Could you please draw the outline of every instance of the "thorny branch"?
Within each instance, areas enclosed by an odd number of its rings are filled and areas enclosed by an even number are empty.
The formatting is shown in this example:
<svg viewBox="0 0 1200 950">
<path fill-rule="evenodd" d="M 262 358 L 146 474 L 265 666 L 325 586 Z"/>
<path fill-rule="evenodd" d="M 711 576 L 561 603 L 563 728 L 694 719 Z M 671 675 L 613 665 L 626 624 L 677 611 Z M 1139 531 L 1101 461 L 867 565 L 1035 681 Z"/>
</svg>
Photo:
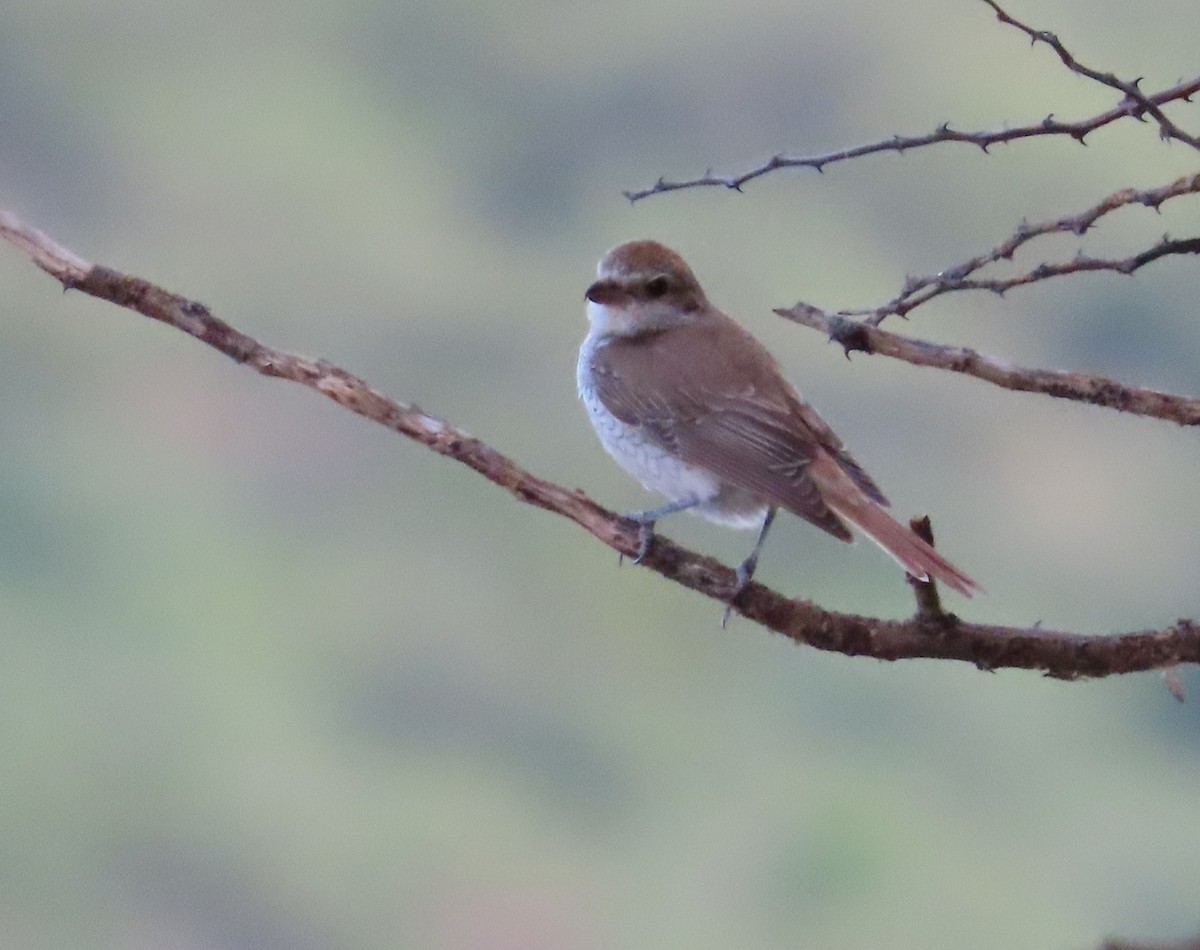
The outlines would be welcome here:
<svg viewBox="0 0 1200 950">
<path fill-rule="evenodd" d="M 933 367 L 972 376 L 1011 390 L 1038 393 L 1191 426 L 1200 425 L 1200 399 L 1125 384 L 1113 379 L 1076 372 L 1019 367 L 980 353 L 974 349 L 940 344 L 914 339 L 878 328 L 869 321 L 857 321 L 799 302 L 791 308 L 775 310 L 781 316 L 824 333 L 843 346 L 848 357 L 853 351 L 885 355 L 917 365 Z"/>
<path fill-rule="evenodd" d="M 294 381 L 317 391 L 350 410 L 465 465 L 527 503 L 563 515 L 618 552 L 633 557 L 640 546 L 640 526 L 596 504 L 580 491 L 568 489 L 532 475 L 506 456 L 444 420 L 413 406 L 395 402 L 340 367 L 268 347 L 212 314 L 208 307 L 138 278 L 89 263 L 9 213 L 0 211 L 0 236 L 24 250 L 39 267 L 70 288 L 133 310 L 176 328 L 266 376 Z M 825 650 L 889 660 L 923 657 L 967 661 L 983 669 L 1031 668 L 1061 679 L 1098 677 L 1200 662 L 1200 625 L 1184 619 L 1164 629 L 1099 636 L 968 623 L 931 607 L 912 619 L 897 621 L 827 611 L 810 602 L 788 598 L 756 582 L 738 599 L 735 609 L 745 617 L 795 641 Z M 665 538 L 657 536 L 642 565 L 681 585 L 724 603 L 737 582 L 735 572 L 710 558 L 685 549 Z"/>
<path fill-rule="evenodd" d="M 1200 937 L 1195 937 L 1176 942 L 1149 943 L 1139 942 L 1133 942 L 1122 939 L 1109 939 L 1102 945 L 1101 950 L 1200 950 Z"/>
<path fill-rule="evenodd" d="M 1200 150 L 1200 137 L 1188 134 L 1166 116 L 1161 107 L 1170 102 L 1190 102 L 1193 95 L 1200 91 L 1200 75 L 1149 95 L 1140 91 L 1139 81 L 1124 81 L 1110 73 L 1103 73 L 1080 64 L 1052 32 L 1032 30 L 1004 12 L 994 0 L 984 0 L 1002 22 L 1015 26 L 1030 36 L 1032 42 L 1042 42 L 1051 46 L 1071 71 L 1121 92 L 1124 98 L 1115 106 L 1088 118 L 1072 122 L 1059 120 L 1051 113 L 1043 119 L 1026 125 L 968 132 L 951 128 L 948 122 L 925 134 L 897 135 L 872 143 L 806 156 L 793 156 L 777 153 L 758 166 L 736 174 L 719 175 L 710 170 L 696 178 L 672 181 L 661 177 L 649 187 L 622 192 L 632 203 L 657 194 L 699 187 L 719 187 L 739 191 L 748 183 L 780 169 L 806 167 L 821 172 L 826 166 L 876 153 L 892 152 L 900 154 L 910 150 L 946 143 L 971 144 L 987 152 L 991 146 L 1041 136 L 1066 136 L 1082 144 L 1093 131 L 1125 118 L 1143 119 L 1149 114 L 1157 124 L 1163 137 L 1176 140 Z"/>
<path fill-rule="evenodd" d="M 1176 240 L 1165 234 L 1155 245 L 1124 258 L 1099 258 L 1080 253 L 1069 260 L 1051 263 L 1044 262 L 1021 274 L 1001 279 L 940 278 L 936 281 L 939 293 L 963 290 L 987 290 L 1001 295 L 1010 289 L 1051 278 L 1084 272 L 1107 271 L 1129 275 L 1147 264 L 1169 255 L 1200 254 L 1200 236 Z M 876 313 L 871 322 L 880 323 L 885 315 Z M 916 303 L 906 308 L 910 311 Z"/>
<path fill-rule="evenodd" d="M 1200 150 L 1200 138 L 1184 132 L 1161 111 L 1159 104 L 1141 92 L 1140 79 L 1131 81 L 1122 80 L 1110 72 L 1103 72 L 1083 65 L 1072 55 L 1053 32 L 1034 29 L 1009 14 L 994 0 L 983 0 L 995 13 L 1000 22 L 1013 26 L 1028 36 L 1033 44 L 1040 42 L 1050 46 L 1069 70 L 1124 94 L 1125 98 L 1122 103 L 1132 110 L 1128 113 L 1139 119 L 1143 119 L 1144 114 L 1149 114 L 1159 126 L 1162 138 L 1178 140 Z"/>
<path fill-rule="evenodd" d="M 876 142 L 805 156 L 793 156 L 777 153 L 758 166 L 733 175 L 719 175 L 710 170 L 693 179 L 671 180 L 661 177 L 653 184 L 641 189 L 623 191 L 624 196 L 632 202 L 668 192 L 701 187 L 721 187 L 740 192 L 747 183 L 781 169 L 807 167 L 822 173 L 827 166 L 877 153 L 894 152 L 900 154 L 910 150 L 945 143 L 972 144 L 985 152 L 992 146 L 1022 139 L 1044 136 L 1067 136 L 1082 144 L 1091 132 L 1134 114 L 1129 103 L 1124 103 L 1089 118 L 1072 122 L 1059 120 L 1052 114 L 1034 123 L 1012 127 L 1006 126 L 989 130 L 963 131 L 951 127 L 948 122 L 925 134 L 897 135 Z M 1187 101 L 1200 90 L 1200 75 L 1167 89 L 1146 96 L 1146 100 L 1156 105 L 1174 101 Z"/>
<path fill-rule="evenodd" d="M 1127 188 L 1113 193 L 1079 214 L 1032 224 L 1022 222 L 1011 236 L 993 248 L 966 261 L 929 276 L 908 278 L 900 294 L 876 308 L 839 311 L 843 317 L 863 317 L 876 327 L 889 315 L 906 316 L 910 311 L 936 297 L 949 292 L 967 290 L 985 290 L 1000 294 L 1015 287 L 1072 273 L 1105 270 L 1128 275 L 1152 261 L 1171 254 L 1200 253 L 1200 238 L 1176 239 L 1165 237 L 1153 247 L 1125 258 L 1107 259 L 1079 255 L 1068 261 L 1041 264 L 1024 273 L 1000 279 L 981 279 L 970 276 L 988 265 L 1012 259 L 1017 250 L 1034 239 L 1053 233 L 1068 233 L 1082 237 L 1104 216 L 1121 207 L 1139 205 L 1156 210 L 1171 199 L 1200 192 L 1200 172 L 1160 187 L 1142 190 Z"/>
<path fill-rule="evenodd" d="M 989 250 L 932 275 L 908 278 L 898 295 L 877 307 L 828 312 L 804 302 L 774 312 L 798 323 L 823 331 L 850 352 L 880 353 L 912 363 L 971 375 L 1008 389 L 1040 393 L 1190 425 L 1200 424 L 1200 400 L 1127 385 L 1109 378 L 1073 372 L 1018 367 L 968 348 L 928 343 L 877 329 L 888 316 L 904 316 L 932 299 L 951 292 L 986 291 L 1001 295 L 1016 287 L 1083 272 L 1111 272 L 1128 276 L 1161 257 L 1200 254 L 1200 236 L 1162 237 L 1157 243 L 1124 257 L 1099 257 L 1080 252 L 1068 260 L 1046 261 L 1008 276 L 982 276 L 981 270 L 1012 259 L 1026 244 L 1050 234 L 1065 232 L 1082 238 L 1105 216 L 1122 207 L 1141 206 L 1158 211 L 1168 200 L 1200 194 L 1200 172 L 1158 187 L 1120 189 L 1077 214 L 1031 224 L 1023 221 L 1010 236 Z M 750 181 L 779 168 L 805 166 L 820 171 L 829 164 L 883 151 L 899 152 L 944 142 L 966 142 L 987 150 L 991 145 L 1035 136 L 1067 135 L 1082 143 L 1093 130 L 1123 118 L 1154 119 L 1164 139 L 1175 140 L 1200 150 L 1200 137 L 1188 134 L 1166 116 L 1161 107 L 1168 102 L 1188 102 L 1200 89 L 1200 76 L 1152 94 L 1142 93 L 1139 80 L 1129 81 L 1082 64 L 1053 33 L 1034 29 L 1007 13 L 995 0 L 983 0 L 1001 22 L 1022 31 L 1033 43 L 1047 44 L 1070 71 L 1121 93 L 1124 98 L 1112 109 L 1076 123 L 1058 121 L 1051 115 L 1038 124 L 971 133 L 951 129 L 946 123 L 928 135 L 898 136 L 875 143 L 807 157 L 775 156 L 758 167 L 734 176 L 705 175 L 688 181 L 671 182 L 661 179 L 649 188 L 625 194 L 632 201 L 666 191 L 717 185 L 737 190 Z"/>
<path fill-rule="evenodd" d="M 1188 425 L 1200 425 L 1200 399 L 1125 384 L 1110 378 L 1076 372 L 1017 367 L 969 348 L 931 343 L 880 330 L 878 325 L 889 315 L 907 316 L 910 311 L 944 293 L 979 289 L 1002 294 L 1013 288 L 1059 276 L 1090 271 L 1109 271 L 1127 275 L 1166 255 L 1200 254 L 1200 237 L 1173 239 L 1165 237 L 1150 248 L 1124 258 L 1099 258 L 1081 254 L 1067 261 L 1040 264 L 1015 275 L 999 278 L 972 277 L 985 266 L 1012 259 L 1017 250 L 1034 239 L 1053 233 L 1085 234 L 1101 218 L 1122 206 L 1139 205 L 1155 209 L 1173 198 L 1200 193 L 1200 172 L 1158 188 L 1119 190 L 1077 215 L 1030 224 L 1023 222 L 1011 236 L 993 248 L 955 266 L 929 276 L 909 278 L 898 296 L 876 308 L 828 312 L 803 302 L 774 311 L 781 316 L 825 333 L 850 352 L 878 353 L 918 365 L 929 366 L 966 374 L 1008 389 L 1039 393 Z"/>
</svg>

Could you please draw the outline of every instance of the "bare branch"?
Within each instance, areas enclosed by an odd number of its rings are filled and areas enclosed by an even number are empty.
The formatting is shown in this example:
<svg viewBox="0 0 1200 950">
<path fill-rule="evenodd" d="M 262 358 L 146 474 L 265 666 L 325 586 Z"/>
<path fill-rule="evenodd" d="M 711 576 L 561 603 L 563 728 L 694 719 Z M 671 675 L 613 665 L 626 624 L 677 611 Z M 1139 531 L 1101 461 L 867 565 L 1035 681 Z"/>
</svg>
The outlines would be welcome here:
<svg viewBox="0 0 1200 950">
<path fill-rule="evenodd" d="M 719 187 L 739 191 L 749 182 L 779 169 L 805 167 L 823 171 L 826 166 L 872 154 L 887 152 L 903 153 L 909 150 L 944 143 L 960 143 L 973 145 L 986 152 L 991 146 L 1039 136 L 1067 136 L 1082 144 L 1090 133 L 1123 118 L 1137 115 L 1140 108 L 1136 103 L 1124 102 L 1117 106 L 1086 119 L 1070 122 L 1058 120 L 1052 114 L 1037 122 L 1021 126 L 966 132 L 953 129 L 946 122 L 930 133 L 904 136 L 898 135 L 876 142 L 807 156 L 791 156 L 776 154 L 760 165 L 738 174 L 719 175 L 710 171 L 693 179 L 672 181 L 661 178 L 652 185 L 641 189 L 623 191 L 624 196 L 632 202 L 662 193 L 698 187 Z M 1144 98 L 1156 107 L 1168 102 L 1186 100 L 1200 90 L 1200 75 Z"/>
<path fill-rule="evenodd" d="M 1148 113 L 1159 126 L 1162 139 L 1180 141 L 1200 150 L 1200 138 L 1186 133 L 1167 117 L 1152 98 L 1148 98 L 1140 91 L 1139 80 L 1129 81 L 1122 80 L 1110 72 L 1104 72 L 1085 66 L 1074 57 L 1054 33 L 1032 28 L 1008 14 L 995 0 L 982 0 L 996 12 L 998 21 L 1016 28 L 1027 35 L 1033 44 L 1040 42 L 1051 47 L 1065 66 L 1071 71 L 1124 94 L 1126 98 L 1122 104 L 1132 108 L 1130 114 L 1140 119 Z"/>
<path fill-rule="evenodd" d="M 1027 271 L 1005 278 L 953 278 L 944 275 L 957 273 L 957 268 L 951 268 L 935 278 L 927 293 L 893 302 L 871 311 L 846 311 L 847 316 L 871 314 L 869 322 L 877 325 L 890 313 L 904 315 L 919 305 L 938 295 L 952 291 L 985 290 L 1001 295 L 1013 288 L 1047 280 L 1052 278 L 1085 272 L 1109 271 L 1127 276 L 1149 263 L 1169 255 L 1200 254 L 1200 237 L 1173 239 L 1166 235 L 1150 248 L 1123 258 L 1096 258 L 1081 253 L 1069 260 L 1051 263 L 1043 262 Z"/>
<path fill-rule="evenodd" d="M 506 456 L 454 426 L 413 406 L 393 401 L 353 375 L 325 361 L 309 359 L 266 346 L 213 315 L 206 306 L 140 279 L 85 261 L 10 214 L 0 210 L 0 236 L 26 251 L 36 264 L 68 287 L 117 304 L 177 328 L 266 376 L 291 380 L 313 389 L 354 412 L 464 464 L 527 503 L 563 515 L 618 552 L 633 558 L 640 550 L 641 526 L 597 505 L 579 490 L 571 490 L 532 475 Z M 1166 629 L 1097 636 L 966 623 L 939 609 L 909 620 L 895 621 L 827 611 L 807 601 L 790 599 L 755 582 L 739 596 L 735 609 L 745 617 L 795 641 L 824 650 L 888 660 L 923 657 L 965 661 L 984 669 L 1029 668 L 1063 679 L 1098 677 L 1200 662 L 1200 625 L 1184 619 Z M 658 536 L 640 564 L 681 585 L 724 603 L 737 584 L 736 571 Z"/>
<path fill-rule="evenodd" d="M 1051 114 L 1040 121 L 1020 126 L 965 132 L 953 129 L 946 122 L 927 134 L 898 135 L 876 142 L 808 156 L 775 155 L 760 165 L 738 174 L 716 175 L 711 170 L 696 178 L 672 181 L 661 177 L 650 187 L 622 192 L 632 203 L 656 194 L 698 187 L 719 187 L 739 191 L 749 182 L 782 168 L 808 167 L 821 172 L 828 165 L 877 153 L 890 152 L 901 154 L 909 150 L 945 143 L 971 144 L 986 153 L 991 146 L 1040 136 L 1067 136 L 1082 144 L 1093 131 L 1124 118 L 1132 117 L 1142 121 L 1147 114 L 1157 123 L 1163 138 L 1177 140 L 1200 150 L 1200 137 L 1187 133 L 1166 116 L 1161 107 L 1169 102 L 1189 102 L 1191 96 L 1200 91 L 1200 75 L 1152 94 L 1142 93 L 1138 81 L 1124 81 L 1113 75 L 1080 64 L 1052 32 L 1035 30 L 1009 15 L 993 0 L 982 0 L 996 13 L 997 19 L 1022 31 L 1034 42 L 1043 42 L 1050 46 L 1071 71 L 1122 93 L 1124 99 L 1112 108 L 1076 122 L 1063 122 Z"/>
<path fill-rule="evenodd" d="M 900 294 L 876 308 L 839 311 L 843 317 L 864 317 L 876 327 L 889 315 L 906 316 L 910 311 L 936 297 L 949 292 L 967 290 L 986 290 L 1000 294 L 1015 287 L 1071 273 L 1105 270 L 1127 275 L 1154 260 L 1170 254 L 1197 253 L 1197 239 L 1172 240 L 1165 238 L 1151 248 L 1122 259 L 1104 259 L 1081 256 L 1056 264 L 1043 263 L 1025 273 L 1004 279 L 987 280 L 971 279 L 971 275 L 988 265 L 1011 259 L 1022 246 L 1037 238 L 1054 233 L 1069 233 L 1081 236 L 1091 229 L 1099 219 L 1121 207 L 1139 205 L 1159 210 L 1164 203 L 1180 196 L 1200 193 L 1200 173 L 1182 177 L 1164 186 L 1142 190 L 1129 188 L 1117 191 L 1077 215 L 1049 220 L 1034 224 L 1022 223 L 1011 236 L 993 248 L 970 259 L 929 276 L 908 279 Z"/>
<path fill-rule="evenodd" d="M 1007 389 L 1038 393 L 1174 422 L 1187 426 L 1200 425 L 1200 399 L 1170 394 L 1150 389 L 1128 385 L 1109 378 L 1073 372 L 1017 367 L 967 348 L 944 345 L 913 339 L 878 328 L 869 321 L 856 321 L 801 302 L 791 308 L 774 310 L 777 314 L 802 325 L 821 331 L 843 346 L 847 354 L 856 351 L 886 355 L 916 365 L 935 367 L 976 377 Z"/>
<path fill-rule="evenodd" d="M 1160 241 L 1148 249 L 1124 258 L 1098 258 L 1080 254 L 1069 260 L 1053 263 L 1042 263 L 1028 271 L 1011 277 L 1000 279 L 965 279 L 942 282 L 946 290 L 985 290 L 1001 294 L 1013 288 L 1061 276 L 1085 272 L 1108 271 L 1128 276 L 1149 263 L 1169 255 L 1200 254 L 1200 236 L 1174 240 L 1166 234 Z"/>
<path fill-rule="evenodd" d="M 1200 936 L 1176 942 L 1146 943 L 1121 939 L 1109 939 L 1102 945 L 1101 950 L 1200 950 Z"/>
<path fill-rule="evenodd" d="M 905 579 L 915 593 L 917 610 L 917 618 L 926 621 L 942 622 L 946 615 L 941 602 L 937 584 L 931 579 L 921 579 L 907 573 Z M 930 546 L 935 544 L 930 517 L 927 515 L 910 519 L 909 528 Z"/>
</svg>

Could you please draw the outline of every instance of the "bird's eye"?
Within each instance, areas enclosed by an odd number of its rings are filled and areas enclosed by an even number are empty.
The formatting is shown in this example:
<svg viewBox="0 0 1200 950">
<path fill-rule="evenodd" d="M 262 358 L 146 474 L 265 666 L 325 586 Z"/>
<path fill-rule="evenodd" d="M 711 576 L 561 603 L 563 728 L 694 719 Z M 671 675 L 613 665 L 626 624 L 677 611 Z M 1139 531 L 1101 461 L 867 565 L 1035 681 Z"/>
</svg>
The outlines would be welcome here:
<svg viewBox="0 0 1200 950">
<path fill-rule="evenodd" d="M 666 294 L 670 288 L 668 279 L 664 276 L 657 276 L 646 283 L 646 291 L 649 297 L 654 298 L 660 298 Z"/>
</svg>

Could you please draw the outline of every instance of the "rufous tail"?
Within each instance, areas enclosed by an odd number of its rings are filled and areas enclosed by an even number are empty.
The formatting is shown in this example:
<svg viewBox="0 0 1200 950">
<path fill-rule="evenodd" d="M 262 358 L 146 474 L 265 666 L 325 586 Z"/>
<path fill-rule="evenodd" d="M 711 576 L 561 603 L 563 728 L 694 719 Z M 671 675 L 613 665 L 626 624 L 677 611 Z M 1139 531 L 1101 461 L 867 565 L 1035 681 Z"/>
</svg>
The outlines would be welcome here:
<svg viewBox="0 0 1200 950">
<path fill-rule="evenodd" d="M 984 591 L 983 587 L 943 557 L 931 546 L 915 534 L 911 529 L 892 518 L 880 505 L 869 503 L 841 506 L 831 505 L 838 514 L 858 527 L 896 560 L 910 574 L 921 579 L 934 578 L 967 597 Z"/>
</svg>

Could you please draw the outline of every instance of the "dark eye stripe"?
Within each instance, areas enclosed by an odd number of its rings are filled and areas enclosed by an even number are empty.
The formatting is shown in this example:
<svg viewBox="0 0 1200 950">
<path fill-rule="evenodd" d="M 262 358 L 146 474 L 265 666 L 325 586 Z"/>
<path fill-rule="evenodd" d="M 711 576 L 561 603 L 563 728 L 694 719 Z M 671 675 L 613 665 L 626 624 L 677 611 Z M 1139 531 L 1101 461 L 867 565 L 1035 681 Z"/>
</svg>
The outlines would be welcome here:
<svg viewBox="0 0 1200 950">
<path fill-rule="evenodd" d="M 656 298 L 664 296 L 670 288 L 669 280 L 664 276 L 660 275 L 648 281 L 646 285 L 646 291 L 649 297 Z"/>
</svg>

